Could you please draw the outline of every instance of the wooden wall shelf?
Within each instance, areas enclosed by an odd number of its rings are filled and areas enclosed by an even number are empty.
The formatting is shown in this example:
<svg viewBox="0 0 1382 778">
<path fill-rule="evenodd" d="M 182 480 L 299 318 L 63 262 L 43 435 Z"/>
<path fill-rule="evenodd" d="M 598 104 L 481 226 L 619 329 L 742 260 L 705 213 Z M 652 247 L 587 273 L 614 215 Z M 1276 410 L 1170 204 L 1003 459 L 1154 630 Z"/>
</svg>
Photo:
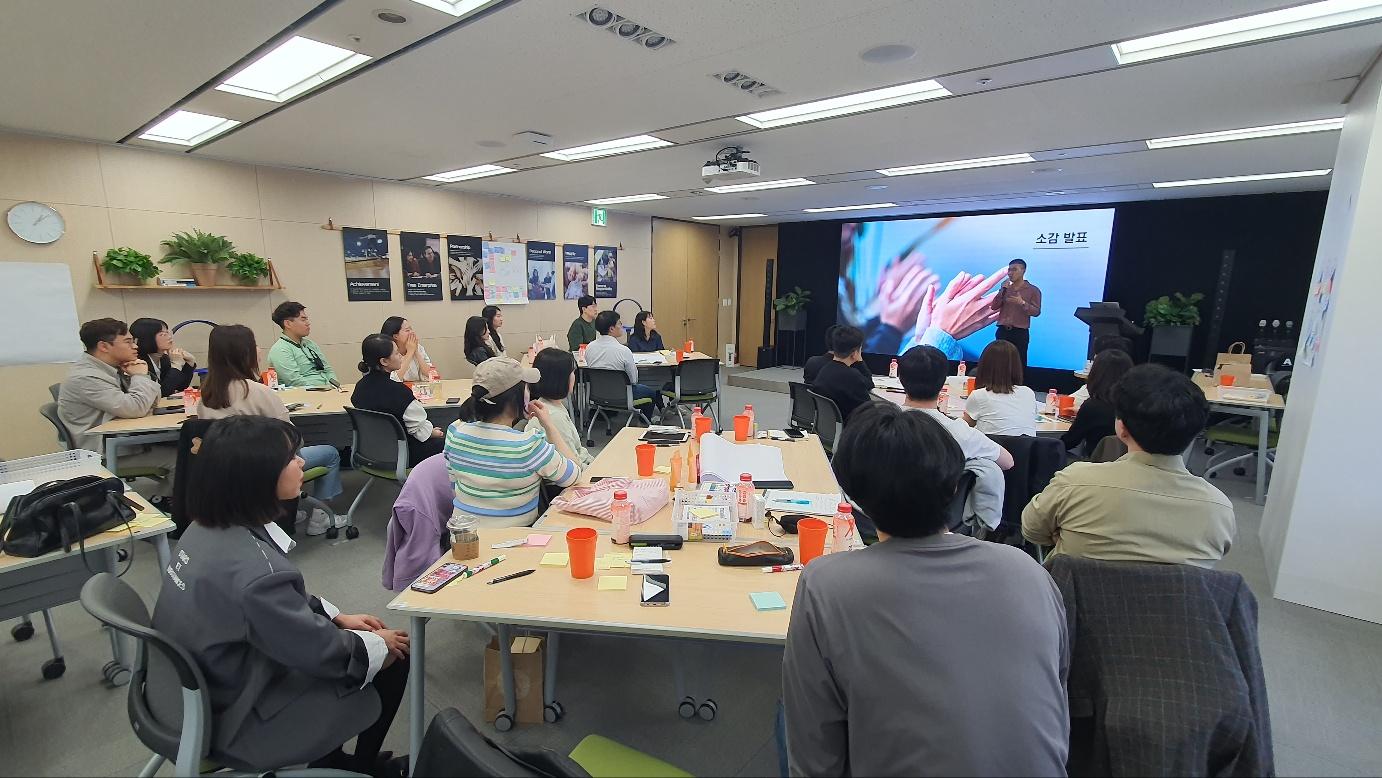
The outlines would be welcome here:
<svg viewBox="0 0 1382 778">
<path fill-rule="evenodd" d="M 108 290 L 130 291 L 198 291 L 202 292 L 219 291 L 260 292 L 280 290 L 284 289 L 277 275 L 272 260 L 267 260 L 269 268 L 268 284 L 252 285 L 231 284 L 210 286 L 166 286 L 157 284 L 155 279 L 151 279 L 151 283 L 138 285 L 106 283 L 106 277 L 97 254 L 93 251 L 93 262 L 97 279 L 96 288 Z"/>
</svg>

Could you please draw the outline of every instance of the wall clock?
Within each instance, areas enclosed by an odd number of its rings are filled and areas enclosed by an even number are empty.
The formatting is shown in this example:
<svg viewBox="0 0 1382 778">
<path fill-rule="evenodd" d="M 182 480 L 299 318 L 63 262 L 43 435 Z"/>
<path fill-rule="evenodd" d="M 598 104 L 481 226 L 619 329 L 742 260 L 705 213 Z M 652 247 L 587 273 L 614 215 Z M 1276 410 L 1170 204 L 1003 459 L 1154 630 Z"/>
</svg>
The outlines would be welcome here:
<svg viewBox="0 0 1382 778">
<path fill-rule="evenodd" d="M 33 244 L 50 244 L 61 238 L 65 231 L 65 221 L 57 210 L 47 204 L 31 201 L 16 204 L 7 212 L 7 223 L 11 230 L 20 238 Z"/>
</svg>

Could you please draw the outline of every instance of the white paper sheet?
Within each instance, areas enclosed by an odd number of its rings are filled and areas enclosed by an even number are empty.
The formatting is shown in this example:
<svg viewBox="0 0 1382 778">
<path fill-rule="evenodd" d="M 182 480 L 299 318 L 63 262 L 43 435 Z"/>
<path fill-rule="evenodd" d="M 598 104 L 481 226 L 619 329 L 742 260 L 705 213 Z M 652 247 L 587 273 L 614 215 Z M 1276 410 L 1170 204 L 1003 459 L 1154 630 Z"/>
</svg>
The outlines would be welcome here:
<svg viewBox="0 0 1382 778">
<path fill-rule="evenodd" d="M 811 515 L 834 516 L 841 501 L 841 493 L 819 493 L 784 490 L 770 490 L 765 493 L 766 501 L 766 509 L 792 513 L 798 513 Z"/>
<path fill-rule="evenodd" d="M 15 482 L 0 484 L 0 514 L 5 511 L 10 501 L 15 497 L 25 495 L 33 491 L 36 487 L 35 481 L 31 480 L 22 480 Z"/>
<path fill-rule="evenodd" d="M 758 444 L 735 444 L 715 435 L 706 435 L 701 438 L 701 480 L 737 483 L 742 473 L 750 473 L 756 481 L 789 481 L 784 469 L 781 450 L 777 447 Z"/>
<path fill-rule="evenodd" d="M 81 345 L 78 336 L 79 325 L 70 270 L 65 263 L 34 263 L 0 261 L 0 330 L 10 334 L 4 347 L 0 349 L 0 366 L 74 362 L 81 352 Z"/>
</svg>

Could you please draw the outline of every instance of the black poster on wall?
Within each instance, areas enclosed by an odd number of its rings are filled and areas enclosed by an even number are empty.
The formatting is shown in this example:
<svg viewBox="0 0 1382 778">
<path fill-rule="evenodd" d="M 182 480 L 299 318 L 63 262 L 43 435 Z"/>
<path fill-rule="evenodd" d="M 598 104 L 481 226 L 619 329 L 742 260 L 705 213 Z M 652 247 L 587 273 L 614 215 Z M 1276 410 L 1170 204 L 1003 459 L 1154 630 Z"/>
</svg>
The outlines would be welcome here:
<svg viewBox="0 0 1382 778">
<path fill-rule="evenodd" d="M 348 301 L 388 301 L 392 300 L 387 235 L 386 230 L 377 230 L 354 228 L 342 228 L 347 296 Z"/>
<path fill-rule="evenodd" d="M 594 298 L 617 298 L 617 248 L 613 247 L 595 246 L 594 251 Z"/>
<path fill-rule="evenodd" d="M 442 264 L 439 235 L 407 232 L 400 232 L 400 249 L 406 301 L 423 301 L 442 300 Z"/>
<path fill-rule="evenodd" d="M 556 247 L 554 243 L 538 241 L 527 241 L 526 247 L 528 300 L 551 300 L 556 298 Z"/>
<path fill-rule="evenodd" d="M 447 236 L 447 247 L 450 300 L 482 300 L 484 295 L 481 256 L 482 258 L 483 239 L 479 237 L 461 236 Z"/>
<path fill-rule="evenodd" d="M 564 299 L 573 300 L 590 294 L 589 290 L 589 270 L 588 265 L 589 247 L 585 245 L 563 244 L 563 257 Z"/>
</svg>

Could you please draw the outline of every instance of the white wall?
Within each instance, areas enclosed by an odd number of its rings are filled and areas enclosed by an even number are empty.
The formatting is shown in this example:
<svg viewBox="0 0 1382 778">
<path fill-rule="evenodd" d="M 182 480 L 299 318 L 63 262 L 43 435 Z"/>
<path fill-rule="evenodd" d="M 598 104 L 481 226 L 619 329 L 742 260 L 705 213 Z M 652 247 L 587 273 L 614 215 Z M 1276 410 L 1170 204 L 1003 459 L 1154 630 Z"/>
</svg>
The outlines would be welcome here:
<svg viewBox="0 0 1382 778">
<path fill-rule="evenodd" d="M 1306 364 L 1304 339 L 1298 354 L 1261 533 L 1276 598 L 1382 623 L 1382 492 L 1375 486 L 1381 473 L 1377 442 L 1382 438 L 1382 416 L 1377 409 L 1378 387 L 1382 387 L 1382 347 L 1379 343 L 1378 309 L 1382 309 L 1382 125 L 1377 118 L 1382 69 L 1374 67 L 1351 100 L 1341 137 L 1316 262 L 1316 271 L 1337 263 L 1337 276 L 1316 364 Z M 1320 303 L 1313 293 L 1304 319 L 1307 323 L 1320 314 Z"/>
</svg>

